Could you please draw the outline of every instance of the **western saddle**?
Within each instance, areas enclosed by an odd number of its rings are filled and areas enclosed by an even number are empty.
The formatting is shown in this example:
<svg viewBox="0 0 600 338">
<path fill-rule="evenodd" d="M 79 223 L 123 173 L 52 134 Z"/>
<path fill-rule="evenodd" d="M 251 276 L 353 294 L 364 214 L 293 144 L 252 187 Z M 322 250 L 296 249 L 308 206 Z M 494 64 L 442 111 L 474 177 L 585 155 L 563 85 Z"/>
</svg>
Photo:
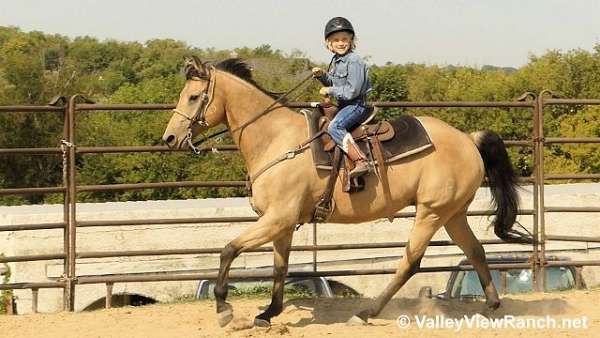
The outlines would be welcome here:
<svg viewBox="0 0 600 338">
<path fill-rule="evenodd" d="M 358 146 L 367 157 L 370 169 L 368 173 L 375 172 L 383 187 L 384 196 L 391 206 L 391 194 L 387 175 L 386 164 L 422 151 L 433 146 L 427 133 L 418 119 L 407 115 L 402 116 L 392 121 L 374 121 L 377 112 L 376 108 L 369 107 L 371 114 L 365 121 L 351 130 L 351 134 Z M 327 220 L 333 211 L 334 207 L 332 200 L 334 186 L 341 170 L 341 179 L 343 190 L 348 193 L 355 193 L 363 190 L 365 183 L 364 176 L 350 179 L 349 173 L 353 168 L 353 163 L 340 149 L 327 132 L 327 127 L 337 112 L 337 107 L 328 103 L 319 103 L 314 105 L 316 109 L 310 110 L 304 108 L 301 112 L 306 116 L 309 132 L 309 138 L 321 134 L 311 145 L 312 155 L 317 169 L 330 171 L 327 187 L 317 203 L 312 222 L 323 222 Z M 390 207 L 388 219 L 393 221 L 393 212 Z"/>
</svg>

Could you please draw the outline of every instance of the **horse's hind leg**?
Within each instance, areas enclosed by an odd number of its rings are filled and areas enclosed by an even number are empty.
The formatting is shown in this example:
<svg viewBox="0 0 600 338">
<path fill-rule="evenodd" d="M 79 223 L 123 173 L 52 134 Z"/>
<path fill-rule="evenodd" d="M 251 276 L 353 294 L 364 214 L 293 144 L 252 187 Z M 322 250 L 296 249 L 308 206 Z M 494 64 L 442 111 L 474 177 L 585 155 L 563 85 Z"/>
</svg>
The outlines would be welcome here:
<svg viewBox="0 0 600 338">
<path fill-rule="evenodd" d="M 481 284 L 486 296 L 486 302 L 489 308 L 494 309 L 500 307 L 500 302 L 497 291 L 493 283 L 489 268 L 486 259 L 484 248 L 474 235 L 468 224 L 466 214 L 464 211 L 451 218 L 445 227 L 447 232 L 452 240 L 460 247 L 467 257 L 477 273 Z"/>
<path fill-rule="evenodd" d="M 283 236 L 273 241 L 274 265 L 274 282 L 272 292 L 272 301 L 268 308 L 262 313 L 255 318 L 254 323 L 256 326 L 267 327 L 270 325 L 270 319 L 280 314 L 283 309 L 283 298 L 285 278 L 287 274 L 289 257 L 293 235 L 293 230 L 291 230 Z"/>
<path fill-rule="evenodd" d="M 421 205 L 417 207 L 417 213 L 413 227 L 407 244 L 405 249 L 406 253 L 400 262 L 393 279 L 383 292 L 376 298 L 372 306 L 352 317 L 347 323 L 351 325 L 362 324 L 366 324 L 369 317 L 373 317 L 377 316 L 388 302 L 396 293 L 419 269 L 421 260 L 424 255 L 430 241 L 434 234 L 444 223 L 448 217 L 442 217 L 425 206 Z"/>
<path fill-rule="evenodd" d="M 228 244 L 225 247 L 221 253 L 220 260 L 220 266 L 214 291 L 215 299 L 216 297 L 218 320 L 219 324 L 222 328 L 229 323 L 233 318 L 233 311 L 231 305 L 226 302 L 228 289 L 227 284 L 228 273 L 232 262 L 238 255 L 247 250 L 255 248 L 274 240 L 293 230 L 294 225 L 293 222 L 284 222 L 282 219 L 273 217 L 268 214 L 264 214 L 257 222 Z"/>
</svg>

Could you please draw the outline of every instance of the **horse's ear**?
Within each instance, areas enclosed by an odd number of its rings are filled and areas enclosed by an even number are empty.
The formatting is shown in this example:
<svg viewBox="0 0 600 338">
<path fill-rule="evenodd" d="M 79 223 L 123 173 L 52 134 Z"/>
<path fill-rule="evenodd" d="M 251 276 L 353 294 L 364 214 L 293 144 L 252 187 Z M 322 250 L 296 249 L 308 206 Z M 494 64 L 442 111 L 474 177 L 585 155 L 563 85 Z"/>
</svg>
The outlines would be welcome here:
<svg viewBox="0 0 600 338">
<path fill-rule="evenodd" d="M 196 69 L 197 69 L 201 76 L 207 76 L 208 72 L 208 71 L 205 65 L 200 59 L 200 58 L 195 55 L 192 55 L 193 63 Z"/>
<path fill-rule="evenodd" d="M 208 76 L 208 72 L 207 68 L 203 62 L 196 56 L 192 56 L 190 57 L 184 57 L 184 72 L 187 79 L 198 78 L 204 78 Z"/>
</svg>

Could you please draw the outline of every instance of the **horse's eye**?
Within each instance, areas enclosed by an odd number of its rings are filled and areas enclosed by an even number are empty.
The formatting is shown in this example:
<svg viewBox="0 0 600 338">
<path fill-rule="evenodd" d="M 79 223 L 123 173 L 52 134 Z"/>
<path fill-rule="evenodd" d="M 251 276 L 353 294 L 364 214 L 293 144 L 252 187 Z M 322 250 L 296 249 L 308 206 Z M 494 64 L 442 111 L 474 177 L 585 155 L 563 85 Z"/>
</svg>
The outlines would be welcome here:
<svg viewBox="0 0 600 338">
<path fill-rule="evenodd" d="M 193 95 L 191 96 L 190 97 L 190 101 L 194 101 L 198 99 L 199 97 L 199 95 Z"/>
</svg>

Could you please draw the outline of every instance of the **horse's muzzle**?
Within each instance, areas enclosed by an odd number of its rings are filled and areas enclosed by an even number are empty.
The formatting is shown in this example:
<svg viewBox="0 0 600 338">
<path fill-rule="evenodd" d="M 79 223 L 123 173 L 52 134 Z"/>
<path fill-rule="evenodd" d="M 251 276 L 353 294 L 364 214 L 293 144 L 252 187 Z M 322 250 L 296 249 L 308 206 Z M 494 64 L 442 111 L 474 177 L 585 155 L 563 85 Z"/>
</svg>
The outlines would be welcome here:
<svg viewBox="0 0 600 338">
<path fill-rule="evenodd" d="M 162 139 L 170 149 L 181 149 L 184 147 L 185 143 L 185 137 L 181 139 L 179 139 L 176 135 L 172 134 L 165 134 Z"/>
</svg>

